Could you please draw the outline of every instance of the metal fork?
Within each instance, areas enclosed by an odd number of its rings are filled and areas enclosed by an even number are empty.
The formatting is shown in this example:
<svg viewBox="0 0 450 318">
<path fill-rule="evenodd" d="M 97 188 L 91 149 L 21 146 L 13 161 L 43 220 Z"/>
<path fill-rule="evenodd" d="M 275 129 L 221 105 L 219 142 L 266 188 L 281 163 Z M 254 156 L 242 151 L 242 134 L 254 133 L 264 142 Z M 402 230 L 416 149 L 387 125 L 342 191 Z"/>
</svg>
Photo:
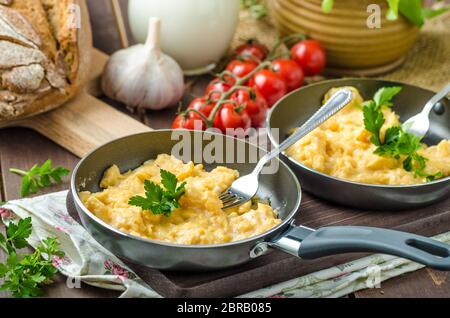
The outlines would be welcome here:
<svg viewBox="0 0 450 318">
<path fill-rule="evenodd" d="M 352 91 L 348 89 L 342 89 L 338 91 L 303 125 L 277 147 L 265 155 L 260 159 L 252 173 L 241 177 L 234 181 L 230 188 L 221 194 L 220 197 L 223 203 L 223 208 L 226 209 L 231 208 L 244 203 L 252 199 L 257 193 L 259 186 L 259 177 L 264 166 L 297 141 L 305 136 L 315 129 L 340 110 L 351 102 L 353 95 Z"/>
<path fill-rule="evenodd" d="M 430 125 L 429 119 L 429 115 L 434 106 L 450 92 L 450 82 L 446 86 L 429 100 L 424 107 L 424 109 L 418 114 L 412 117 L 403 123 L 402 128 L 407 132 L 415 135 L 420 138 L 423 138 L 427 133 L 429 129 Z"/>
</svg>

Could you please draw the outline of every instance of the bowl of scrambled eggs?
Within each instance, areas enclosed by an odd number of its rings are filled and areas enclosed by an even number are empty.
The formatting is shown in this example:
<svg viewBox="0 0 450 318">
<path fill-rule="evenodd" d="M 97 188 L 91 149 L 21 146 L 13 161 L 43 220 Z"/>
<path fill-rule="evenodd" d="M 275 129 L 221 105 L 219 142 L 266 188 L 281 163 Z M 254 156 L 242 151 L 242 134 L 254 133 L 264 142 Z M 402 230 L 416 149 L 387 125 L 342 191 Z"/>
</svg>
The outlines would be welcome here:
<svg viewBox="0 0 450 318">
<path fill-rule="evenodd" d="M 293 92 L 277 103 L 268 116 L 269 136 L 273 144 L 277 145 L 272 129 L 277 127 L 280 138 L 286 137 L 296 128 L 304 123 L 337 88 L 348 87 L 355 93 L 352 103 L 286 151 L 283 160 L 295 171 L 305 190 L 319 197 L 336 203 L 361 209 L 396 210 L 425 206 L 450 196 L 450 101 L 446 99 L 436 106 L 430 117 L 431 126 L 428 135 L 422 140 L 418 140 L 404 132 L 400 127 L 403 121 L 420 112 L 425 104 L 435 93 L 408 84 L 369 79 L 345 79 L 328 81 L 311 85 Z"/>
</svg>

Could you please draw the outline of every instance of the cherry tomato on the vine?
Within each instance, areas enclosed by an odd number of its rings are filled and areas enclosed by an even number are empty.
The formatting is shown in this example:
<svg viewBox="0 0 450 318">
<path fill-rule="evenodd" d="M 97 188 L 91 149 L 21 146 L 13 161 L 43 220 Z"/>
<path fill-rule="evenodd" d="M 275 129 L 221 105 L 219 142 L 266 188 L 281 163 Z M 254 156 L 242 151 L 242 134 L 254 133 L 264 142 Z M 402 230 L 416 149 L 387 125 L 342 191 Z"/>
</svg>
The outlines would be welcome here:
<svg viewBox="0 0 450 318">
<path fill-rule="evenodd" d="M 288 92 L 292 91 L 300 87 L 304 84 L 304 74 L 302 68 L 294 61 L 290 59 L 277 59 L 272 62 L 272 67 L 274 72 L 280 76 L 286 83 Z"/>
<path fill-rule="evenodd" d="M 244 77 L 253 71 L 258 65 L 256 62 L 252 61 L 233 60 L 227 65 L 226 70 L 234 74 L 239 78 L 243 78 Z"/>
<path fill-rule="evenodd" d="M 220 129 L 223 133 L 227 133 L 227 129 L 235 129 L 242 128 L 242 132 L 245 134 L 251 126 L 251 120 L 249 116 L 244 107 L 238 106 L 231 103 L 225 103 L 220 109 L 215 116 L 213 126 L 216 128 Z"/>
<path fill-rule="evenodd" d="M 306 76 L 313 76 L 319 74 L 324 68 L 326 64 L 326 54 L 324 49 L 318 41 L 312 40 L 304 40 L 294 45 L 291 49 L 291 58 L 297 63 L 301 66 Z"/>
<path fill-rule="evenodd" d="M 241 56 L 242 58 L 246 58 L 246 60 L 261 61 L 265 60 L 266 56 L 267 58 L 268 51 L 267 47 L 266 47 L 255 40 L 248 40 L 247 42 L 237 47 L 235 51 L 236 51 L 237 55 Z"/>
<path fill-rule="evenodd" d="M 258 128 L 263 127 L 265 123 L 266 116 L 268 108 L 268 104 L 262 95 L 255 89 L 239 89 L 234 92 L 231 98 L 240 106 L 244 107 L 249 116 L 250 116 L 253 127 Z"/>
<path fill-rule="evenodd" d="M 232 87 L 235 83 L 234 79 L 228 76 L 225 76 L 225 80 L 223 80 L 219 78 L 217 78 L 211 81 L 208 85 L 206 89 L 206 95 L 210 97 L 211 99 L 215 101 L 221 98 L 222 94 L 228 92 Z"/>
<path fill-rule="evenodd" d="M 174 129 L 178 129 L 199 130 L 205 130 L 206 128 L 206 124 L 201 117 L 201 116 L 194 112 L 189 112 L 187 113 L 182 113 L 176 116 L 172 125 L 173 130 Z"/>
<path fill-rule="evenodd" d="M 192 100 L 188 107 L 188 109 L 193 109 L 202 113 L 205 117 L 209 117 L 216 104 L 217 103 L 213 102 L 206 97 L 199 97 Z"/>
<path fill-rule="evenodd" d="M 260 92 L 267 102 L 270 108 L 281 98 L 287 93 L 287 86 L 284 80 L 277 74 L 267 69 L 264 69 L 257 72 L 256 73 L 249 82 L 249 87 L 254 87 Z"/>
</svg>

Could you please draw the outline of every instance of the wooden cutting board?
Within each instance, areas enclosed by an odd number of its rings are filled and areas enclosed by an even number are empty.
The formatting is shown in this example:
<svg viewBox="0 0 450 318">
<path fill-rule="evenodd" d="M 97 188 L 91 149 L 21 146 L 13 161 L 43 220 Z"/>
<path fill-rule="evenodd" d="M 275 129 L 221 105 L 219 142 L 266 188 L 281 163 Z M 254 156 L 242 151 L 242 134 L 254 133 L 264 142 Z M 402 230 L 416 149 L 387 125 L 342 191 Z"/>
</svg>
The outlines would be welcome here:
<svg viewBox="0 0 450 318">
<path fill-rule="evenodd" d="M 101 95 L 99 80 L 105 65 L 108 60 L 108 56 L 97 49 L 93 49 L 92 56 L 92 68 L 89 82 L 83 91 L 79 93 L 77 97 L 58 108 L 49 112 L 17 121 L 13 121 L 4 123 L 0 123 L 0 128 L 16 126 L 30 128 L 42 134 L 79 157 L 82 157 L 97 147 L 112 140 L 129 135 L 152 130 L 147 126 L 98 99 L 97 97 Z"/>
</svg>

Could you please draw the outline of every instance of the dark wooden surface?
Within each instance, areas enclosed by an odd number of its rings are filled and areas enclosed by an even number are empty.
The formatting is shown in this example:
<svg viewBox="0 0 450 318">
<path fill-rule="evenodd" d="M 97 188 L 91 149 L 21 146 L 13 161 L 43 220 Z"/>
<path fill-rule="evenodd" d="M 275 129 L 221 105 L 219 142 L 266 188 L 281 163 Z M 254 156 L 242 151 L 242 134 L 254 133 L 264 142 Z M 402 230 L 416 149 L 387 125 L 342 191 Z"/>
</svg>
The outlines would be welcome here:
<svg viewBox="0 0 450 318">
<path fill-rule="evenodd" d="M 0 129 L 0 200 L 9 200 L 18 198 L 20 183 L 20 178 L 8 172 L 10 167 L 28 168 L 37 162 L 41 163 L 50 158 L 57 164 L 63 165 L 69 168 L 73 168 L 78 159 L 49 140 L 30 130 L 20 128 Z M 352 297 L 450 297 L 450 281 L 448 274 L 427 269 L 423 269 L 414 273 L 407 274 L 390 280 L 382 284 L 381 289 L 367 290 L 355 293 Z M 377 225 L 382 226 L 384 216 L 400 226 L 427 217 L 429 210 L 423 209 L 420 213 L 403 217 L 407 214 L 387 214 L 381 217 L 364 212 L 354 213 L 350 215 L 343 215 L 341 211 L 331 206 L 315 210 L 316 216 L 309 225 L 314 226 L 337 223 L 356 224 L 371 220 L 369 225 Z M 119 42 L 111 12 L 108 0 L 88 0 L 94 32 L 95 46 L 108 53 L 112 53 L 119 48 Z M 54 284 L 48 287 L 46 293 L 46 297 L 115 297 L 120 295 L 116 292 L 103 290 L 85 285 L 80 289 L 70 289 L 66 287 L 65 278 L 60 275 Z M 161 112 L 151 112 L 142 118 L 143 122 L 156 129 L 169 127 L 176 110 L 169 110 Z M 435 234 L 438 228 L 447 228 L 450 223 L 447 218 L 433 218 L 421 224 L 425 234 Z M 185 98 L 185 102 L 197 95 L 201 95 L 208 78 L 189 79 L 189 86 Z M 45 191 L 50 192 L 68 188 L 67 178 L 65 183 Z M 4 261 L 4 254 L 0 252 L 0 261 Z M 0 298 L 9 296 L 5 293 L 0 293 Z M 126 0 L 121 1 L 125 8 Z M 448 205 L 443 211 L 449 211 Z M 429 208 L 435 212 L 436 207 Z M 0 224 L 0 231 L 4 226 Z M 314 204 L 309 208 L 314 209 Z"/>
</svg>

